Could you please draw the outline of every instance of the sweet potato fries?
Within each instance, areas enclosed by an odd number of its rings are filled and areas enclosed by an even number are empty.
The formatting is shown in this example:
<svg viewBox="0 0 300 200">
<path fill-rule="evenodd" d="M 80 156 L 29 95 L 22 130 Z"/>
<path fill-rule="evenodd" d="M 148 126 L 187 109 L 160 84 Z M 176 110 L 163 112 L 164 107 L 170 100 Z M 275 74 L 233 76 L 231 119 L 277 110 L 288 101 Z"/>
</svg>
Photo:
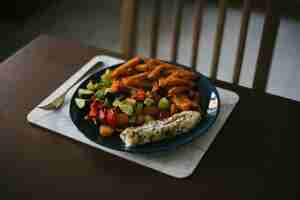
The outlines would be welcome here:
<svg viewBox="0 0 300 200">
<path fill-rule="evenodd" d="M 171 103 L 172 113 L 173 115 L 176 111 L 189 110 L 195 110 L 199 109 L 199 93 L 197 87 L 196 89 L 195 80 L 199 77 L 196 73 L 192 71 L 172 64 L 166 63 L 156 59 L 143 59 L 139 57 L 135 57 L 117 68 L 112 72 L 111 78 L 113 79 L 113 83 L 118 83 L 117 87 L 131 88 L 135 88 L 140 90 L 144 90 L 146 94 L 152 98 L 156 98 L 160 96 L 166 96 L 170 99 Z"/>
</svg>

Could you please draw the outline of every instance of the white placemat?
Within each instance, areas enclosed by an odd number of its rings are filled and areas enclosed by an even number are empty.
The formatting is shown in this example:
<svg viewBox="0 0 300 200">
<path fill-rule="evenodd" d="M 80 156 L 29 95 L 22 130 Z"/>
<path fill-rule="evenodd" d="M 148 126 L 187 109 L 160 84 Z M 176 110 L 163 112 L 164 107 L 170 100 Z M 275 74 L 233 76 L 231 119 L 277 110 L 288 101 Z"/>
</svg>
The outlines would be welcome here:
<svg viewBox="0 0 300 200">
<path fill-rule="evenodd" d="M 192 174 L 194 170 L 211 144 L 235 106 L 239 99 L 239 96 L 235 93 L 224 89 L 218 88 L 221 100 L 221 111 L 215 124 L 209 130 L 207 134 L 196 139 L 191 144 L 184 145 L 173 151 L 150 154 L 135 154 L 112 150 L 92 142 L 83 135 L 75 126 L 72 122 L 69 115 L 70 100 L 78 85 L 77 85 L 71 89 L 66 97 L 66 102 L 64 107 L 57 111 L 48 111 L 42 110 L 36 107 L 28 114 L 27 119 L 29 122 L 38 126 L 51 130 L 48 134 L 58 133 L 91 146 L 115 155 L 161 172 L 177 178 L 184 178 Z M 42 101 L 39 105 L 43 105 L 50 101 L 66 90 L 65 89 L 81 77 L 82 74 L 89 70 L 92 66 L 101 61 L 107 66 L 114 65 L 124 61 L 116 58 L 102 55 L 94 58 L 86 64 L 78 71 L 66 81 L 56 90 L 49 96 Z"/>
</svg>

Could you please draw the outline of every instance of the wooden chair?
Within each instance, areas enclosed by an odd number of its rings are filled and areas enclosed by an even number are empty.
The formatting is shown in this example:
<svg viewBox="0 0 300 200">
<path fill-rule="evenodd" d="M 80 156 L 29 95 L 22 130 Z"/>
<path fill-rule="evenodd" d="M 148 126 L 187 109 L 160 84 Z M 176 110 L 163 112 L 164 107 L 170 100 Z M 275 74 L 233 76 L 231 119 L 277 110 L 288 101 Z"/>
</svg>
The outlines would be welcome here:
<svg viewBox="0 0 300 200">
<path fill-rule="evenodd" d="M 260 46 L 256 62 L 256 69 L 253 87 L 258 90 L 265 91 L 267 83 L 274 49 L 280 21 L 278 8 L 272 0 L 265 0 L 265 16 L 262 36 L 260 39 Z M 127 58 L 131 57 L 135 54 L 136 50 L 137 18 L 138 0 L 123 0 L 121 11 L 121 31 L 122 53 Z M 232 80 L 234 85 L 239 83 L 244 54 L 250 17 L 252 8 L 252 0 L 244 0 L 243 3 L 239 40 L 235 60 L 234 71 Z M 218 0 L 218 16 L 214 38 L 213 55 L 210 68 L 210 77 L 212 80 L 216 80 L 218 73 L 218 69 L 222 44 L 224 29 L 226 18 L 226 13 L 228 1 L 226 0 Z M 198 44 L 201 33 L 201 26 L 203 11 L 205 4 L 205 0 L 194 0 L 192 44 L 192 52 L 190 60 L 191 66 L 195 69 L 197 62 L 197 58 L 199 51 Z M 170 49 L 171 61 L 177 62 L 178 50 L 178 44 L 180 36 L 180 26 L 182 19 L 184 0 L 175 0 L 175 12 L 173 29 L 171 47 Z M 159 29 L 161 6 L 161 0 L 154 0 L 151 27 L 150 52 L 150 56 L 153 57 L 157 56 Z"/>
</svg>

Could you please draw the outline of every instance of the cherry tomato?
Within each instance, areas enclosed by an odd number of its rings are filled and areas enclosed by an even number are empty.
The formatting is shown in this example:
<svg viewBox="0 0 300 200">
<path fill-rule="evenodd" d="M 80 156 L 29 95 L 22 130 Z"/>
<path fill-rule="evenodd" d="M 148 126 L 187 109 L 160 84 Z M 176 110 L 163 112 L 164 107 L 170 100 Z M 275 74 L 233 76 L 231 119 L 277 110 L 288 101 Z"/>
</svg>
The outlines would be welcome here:
<svg viewBox="0 0 300 200">
<path fill-rule="evenodd" d="M 97 107 L 99 109 L 105 108 L 104 107 L 104 103 L 99 101 L 96 102 L 98 102 Z"/>
<path fill-rule="evenodd" d="M 106 117 L 106 110 L 105 109 L 101 109 L 99 112 L 98 116 L 100 120 L 100 121 L 104 122 Z"/>
<path fill-rule="evenodd" d="M 90 105 L 90 109 L 98 107 L 97 106 L 97 101 L 93 101 Z"/>
<path fill-rule="evenodd" d="M 106 114 L 106 120 L 105 120 L 107 124 L 113 127 L 115 127 L 117 124 L 117 117 L 115 112 L 111 109 L 109 109 Z"/>
<path fill-rule="evenodd" d="M 111 86 L 112 93 L 113 92 L 119 92 L 124 90 L 125 88 L 121 81 L 117 80 L 115 82 L 114 80 Z"/>
<path fill-rule="evenodd" d="M 95 109 L 94 107 L 90 109 L 89 114 L 88 113 L 89 118 L 95 118 L 96 117 L 98 113 L 96 107 Z"/>
<path fill-rule="evenodd" d="M 97 104 L 98 104 L 97 101 L 93 101 L 90 105 L 90 110 L 88 116 L 91 118 L 95 118 L 96 117 L 98 113 Z"/>
<path fill-rule="evenodd" d="M 90 110 L 88 116 L 91 118 L 96 118 L 99 114 L 99 109 L 102 109 L 103 107 L 103 103 L 95 100 L 90 104 Z"/>
</svg>

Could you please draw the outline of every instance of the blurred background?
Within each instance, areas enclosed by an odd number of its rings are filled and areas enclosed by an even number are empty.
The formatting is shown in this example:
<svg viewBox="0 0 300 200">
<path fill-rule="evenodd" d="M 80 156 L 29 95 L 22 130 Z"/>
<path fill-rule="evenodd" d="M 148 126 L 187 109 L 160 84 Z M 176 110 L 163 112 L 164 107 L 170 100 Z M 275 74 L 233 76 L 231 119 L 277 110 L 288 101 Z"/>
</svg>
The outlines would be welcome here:
<svg viewBox="0 0 300 200">
<path fill-rule="evenodd" d="M 85 45 L 94 46 L 120 52 L 121 48 L 120 37 L 121 33 L 120 24 L 120 12 L 122 0 L 57 0 L 41 1 L 37 0 L 17 1 L 8 1 L 1 15 L 1 42 L 0 59 L 3 61 L 40 34 L 47 34 L 66 39 L 79 41 Z M 282 16 L 280 20 L 280 24 L 267 88 L 267 92 L 300 101 L 300 61 L 299 57 L 300 47 L 300 29 L 299 12 L 300 4 L 293 0 L 282 1 Z M 241 1 L 229 1 L 219 68 L 218 79 L 231 82 L 238 43 L 241 15 Z M 239 84 L 248 87 L 252 87 L 257 57 L 264 20 L 263 1 L 255 0 L 255 9 L 251 14 L 244 60 Z M 217 12 L 217 2 L 208 0 L 205 7 L 200 42 L 197 69 L 204 74 L 208 74 L 211 62 L 214 36 L 216 30 Z M 174 0 L 162 0 L 162 6 L 158 52 L 158 58 L 169 60 L 172 25 Z M 150 25 L 152 4 L 152 0 L 139 0 L 137 46 L 137 54 L 149 56 Z M 178 58 L 179 63 L 188 65 L 190 59 L 192 39 L 192 18 L 193 0 L 186 0 L 184 7 Z"/>
</svg>

